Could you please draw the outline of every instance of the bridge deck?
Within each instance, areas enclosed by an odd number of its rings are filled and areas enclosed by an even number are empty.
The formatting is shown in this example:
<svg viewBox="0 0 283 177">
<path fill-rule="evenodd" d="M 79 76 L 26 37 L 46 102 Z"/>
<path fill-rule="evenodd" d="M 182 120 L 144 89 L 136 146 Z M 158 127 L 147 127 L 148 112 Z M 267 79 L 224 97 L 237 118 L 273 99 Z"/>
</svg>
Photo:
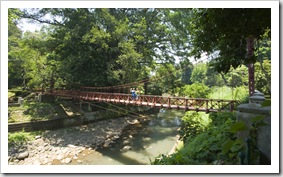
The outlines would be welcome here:
<svg viewBox="0 0 283 177">
<path fill-rule="evenodd" d="M 235 100 L 225 100 L 213 99 L 195 98 L 173 97 L 167 97 L 152 95 L 140 95 L 137 100 L 133 100 L 131 94 L 114 93 L 92 92 L 87 92 L 68 90 L 54 90 L 51 94 L 55 96 L 59 96 L 70 97 L 76 99 L 87 100 L 92 101 L 109 102 L 116 103 L 129 104 L 143 106 L 158 107 L 162 108 L 181 109 L 194 111 L 209 112 L 231 111 L 235 110 L 235 106 L 238 102 Z"/>
<path fill-rule="evenodd" d="M 101 99 L 95 98 L 90 100 L 95 101 L 111 102 L 115 103 L 130 104 L 141 106 L 146 106 L 157 107 L 164 108 L 179 109 L 190 110 L 194 111 L 211 112 L 218 112 L 219 110 L 212 109 L 200 108 L 190 107 L 186 106 L 170 105 L 166 104 L 156 103 L 143 102 L 139 100 L 127 100 L 109 99 Z"/>
</svg>

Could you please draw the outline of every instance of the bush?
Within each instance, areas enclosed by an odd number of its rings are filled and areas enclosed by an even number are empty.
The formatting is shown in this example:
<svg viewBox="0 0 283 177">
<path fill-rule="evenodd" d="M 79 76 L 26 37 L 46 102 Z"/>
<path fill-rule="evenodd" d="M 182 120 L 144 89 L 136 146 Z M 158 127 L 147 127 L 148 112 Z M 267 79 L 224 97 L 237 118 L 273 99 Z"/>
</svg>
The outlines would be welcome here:
<svg viewBox="0 0 283 177">
<path fill-rule="evenodd" d="M 184 164 L 189 165 L 216 164 L 238 164 L 238 153 L 243 150 L 243 141 L 237 140 L 235 131 L 231 131 L 233 130 L 239 129 L 239 125 L 236 125 L 236 117 L 235 113 L 228 112 L 214 113 L 209 114 L 209 116 L 205 120 L 201 113 L 191 112 L 187 112 L 185 116 L 182 118 L 182 122 L 181 133 L 185 140 L 184 146 L 173 154 L 169 156 L 161 155 L 151 163 L 157 165 L 180 165 Z"/>
<path fill-rule="evenodd" d="M 182 119 L 180 133 L 181 139 L 185 142 L 189 139 L 204 131 L 207 126 L 208 126 L 209 122 L 208 115 L 204 113 L 200 113 L 187 111 L 183 118 Z"/>
<path fill-rule="evenodd" d="M 210 91 L 209 87 L 204 84 L 200 83 L 195 83 L 191 85 L 187 85 L 183 87 L 180 93 L 180 95 L 187 96 L 191 98 L 207 98 L 210 92 Z"/>
<path fill-rule="evenodd" d="M 219 112 L 215 113 L 210 113 L 209 116 L 210 121 L 211 119 L 210 126 L 219 126 L 225 123 L 227 120 L 229 118 L 234 121 L 236 121 L 236 113 L 234 112 Z"/>
<path fill-rule="evenodd" d="M 230 131 L 230 127 L 233 125 L 234 121 L 230 119 L 227 119 L 224 124 L 217 127 L 210 127 L 205 130 L 189 140 L 184 146 L 183 148 L 179 150 L 175 153 L 169 156 L 162 155 L 151 164 L 158 165 L 180 165 L 184 164 L 189 165 L 194 165 L 217 164 L 238 164 L 238 153 L 242 150 L 243 146 L 243 142 L 236 140 L 236 134 Z"/>
</svg>

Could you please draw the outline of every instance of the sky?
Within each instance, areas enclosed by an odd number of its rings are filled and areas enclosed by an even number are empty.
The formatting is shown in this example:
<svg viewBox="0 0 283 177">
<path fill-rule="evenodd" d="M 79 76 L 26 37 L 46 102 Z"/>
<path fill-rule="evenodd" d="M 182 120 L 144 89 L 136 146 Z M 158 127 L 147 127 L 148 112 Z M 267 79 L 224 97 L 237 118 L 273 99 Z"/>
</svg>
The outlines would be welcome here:
<svg viewBox="0 0 283 177">
<path fill-rule="evenodd" d="M 43 25 L 38 23 L 31 23 L 24 19 L 23 19 L 21 20 L 20 20 L 18 25 L 17 26 L 24 32 L 28 31 L 33 32 L 37 30 L 40 30 Z"/>
</svg>

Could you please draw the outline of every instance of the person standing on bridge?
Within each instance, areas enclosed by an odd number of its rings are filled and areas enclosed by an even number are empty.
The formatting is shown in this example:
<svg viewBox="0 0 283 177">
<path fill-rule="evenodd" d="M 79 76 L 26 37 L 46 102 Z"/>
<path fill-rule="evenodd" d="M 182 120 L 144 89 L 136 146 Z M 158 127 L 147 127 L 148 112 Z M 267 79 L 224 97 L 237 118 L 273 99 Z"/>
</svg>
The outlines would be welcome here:
<svg viewBox="0 0 283 177">
<path fill-rule="evenodd" d="M 139 92 L 138 88 L 136 88 L 135 93 L 135 100 L 138 100 L 138 96 Z"/>
<path fill-rule="evenodd" d="M 134 88 L 131 88 L 130 91 L 132 95 L 132 100 L 135 100 L 135 92 Z"/>
</svg>

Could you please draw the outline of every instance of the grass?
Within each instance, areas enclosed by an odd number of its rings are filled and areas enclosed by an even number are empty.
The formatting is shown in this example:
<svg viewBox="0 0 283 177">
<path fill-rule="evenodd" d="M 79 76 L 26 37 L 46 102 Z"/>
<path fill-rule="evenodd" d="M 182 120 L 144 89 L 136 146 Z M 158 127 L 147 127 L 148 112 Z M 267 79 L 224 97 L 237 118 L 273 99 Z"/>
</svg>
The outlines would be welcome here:
<svg viewBox="0 0 283 177">
<path fill-rule="evenodd" d="M 65 111 L 60 107 L 59 103 L 46 103 L 30 102 L 26 102 L 23 107 L 8 107 L 9 115 L 10 113 L 8 122 L 11 123 L 29 122 L 32 121 L 40 121 L 49 120 L 61 117 L 65 117 L 66 115 Z"/>
<path fill-rule="evenodd" d="M 25 115 L 24 112 L 26 109 L 27 108 L 19 107 L 10 107 L 8 108 L 9 116 L 8 123 L 26 122 L 29 122 L 31 120 L 31 116 L 29 115 Z"/>
<path fill-rule="evenodd" d="M 233 88 L 226 86 L 222 86 L 224 87 L 213 87 L 211 92 L 208 97 L 212 99 L 217 99 L 234 100 L 238 100 L 242 102 L 249 102 L 247 101 L 248 95 L 248 87 L 244 86 Z"/>
<path fill-rule="evenodd" d="M 40 131 L 29 132 L 25 132 L 23 129 L 21 132 L 8 133 L 8 142 L 9 146 L 19 146 L 27 142 L 35 139 L 35 136 L 40 135 L 43 133 Z"/>
</svg>

